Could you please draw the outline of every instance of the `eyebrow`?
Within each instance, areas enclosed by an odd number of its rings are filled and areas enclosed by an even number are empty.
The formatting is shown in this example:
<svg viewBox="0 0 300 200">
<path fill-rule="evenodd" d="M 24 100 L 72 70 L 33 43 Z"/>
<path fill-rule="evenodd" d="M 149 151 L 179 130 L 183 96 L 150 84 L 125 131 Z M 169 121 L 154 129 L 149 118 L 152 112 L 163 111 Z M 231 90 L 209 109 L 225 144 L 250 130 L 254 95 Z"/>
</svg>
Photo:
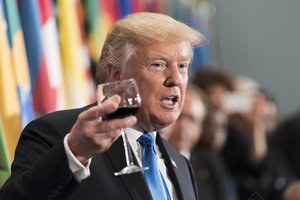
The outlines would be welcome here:
<svg viewBox="0 0 300 200">
<path fill-rule="evenodd" d="M 145 61 L 148 62 L 154 59 L 157 60 L 169 60 L 168 58 L 163 56 L 163 55 L 154 54 L 154 55 L 149 56 L 149 58 Z M 191 60 L 191 56 L 187 55 L 186 56 L 182 56 L 177 60 L 186 60 L 190 61 Z"/>
</svg>

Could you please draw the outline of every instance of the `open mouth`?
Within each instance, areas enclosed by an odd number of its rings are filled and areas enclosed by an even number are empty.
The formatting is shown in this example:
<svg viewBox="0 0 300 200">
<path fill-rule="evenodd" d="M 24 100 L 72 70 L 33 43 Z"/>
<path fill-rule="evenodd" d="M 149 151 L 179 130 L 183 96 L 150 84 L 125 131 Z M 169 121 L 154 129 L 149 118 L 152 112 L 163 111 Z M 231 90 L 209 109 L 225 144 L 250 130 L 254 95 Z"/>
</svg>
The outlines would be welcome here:
<svg viewBox="0 0 300 200">
<path fill-rule="evenodd" d="M 177 96 L 167 96 L 169 97 L 162 98 L 161 101 L 163 104 L 168 105 L 175 105 L 178 101 L 179 97 Z"/>
</svg>

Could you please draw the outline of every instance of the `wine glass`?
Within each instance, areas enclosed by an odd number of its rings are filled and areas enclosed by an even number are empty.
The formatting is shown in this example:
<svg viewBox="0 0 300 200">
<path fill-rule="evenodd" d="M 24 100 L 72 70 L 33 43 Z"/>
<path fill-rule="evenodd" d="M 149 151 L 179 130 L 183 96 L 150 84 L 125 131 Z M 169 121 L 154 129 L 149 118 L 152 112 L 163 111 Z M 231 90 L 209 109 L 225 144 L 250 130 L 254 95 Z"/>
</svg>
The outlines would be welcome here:
<svg viewBox="0 0 300 200">
<path fill-rule="evenodd" d="M 138 88 L 136 83 L 134 79 L 128 79 L 124 80 L 106 83 L 100 84 L 97 86 L 97 90 L 98 104 L 100 104 L 104 101 L 110 97 L 114 95 L 119 95 L 121 98 L 118 108 L 115 112 L 103 116 L 104 121 L 105 120 L 127 117 L 125 116 L 135 115 L 139 108 L 141 104 L 141 100 Z M 114 173 L 115 176 L 137 172 L 148 169 L 147 168 L 143 168 L 134 164 L 133 161 L 132 153 L 130 148 L 130 144 L 124 129 L 121 129 L 121 133 L 125 152 L 126 162 L 127 166 L 120 171 Z"/>
</svg>

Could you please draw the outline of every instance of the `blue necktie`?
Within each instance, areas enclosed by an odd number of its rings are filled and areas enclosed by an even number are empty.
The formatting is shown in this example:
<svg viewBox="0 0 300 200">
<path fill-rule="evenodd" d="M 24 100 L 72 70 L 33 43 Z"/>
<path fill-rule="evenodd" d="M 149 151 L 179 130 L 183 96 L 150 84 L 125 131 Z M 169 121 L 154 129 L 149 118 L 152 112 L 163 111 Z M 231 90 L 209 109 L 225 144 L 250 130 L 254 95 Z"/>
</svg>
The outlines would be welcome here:
<svg viewBox="0 0 300 200">
<path fill-rule="evenodd" d="M 155 143 L 155 138 L 153 133 L 149 132 L 144 134 L 138 138 L 138 142 L 142 145 L 142 166 L 145 167 L 150 167 L 148 168 L 150 169 L 143 171 L 143 173 L 146 179 L 151 192 L 152 196 L 154 200 L 167 200 L 171 199 L 165 182 L 163 177 L 159 169 L 158 164 L 158 158 L 155 151 L 154 147 Z"/>
</svg>

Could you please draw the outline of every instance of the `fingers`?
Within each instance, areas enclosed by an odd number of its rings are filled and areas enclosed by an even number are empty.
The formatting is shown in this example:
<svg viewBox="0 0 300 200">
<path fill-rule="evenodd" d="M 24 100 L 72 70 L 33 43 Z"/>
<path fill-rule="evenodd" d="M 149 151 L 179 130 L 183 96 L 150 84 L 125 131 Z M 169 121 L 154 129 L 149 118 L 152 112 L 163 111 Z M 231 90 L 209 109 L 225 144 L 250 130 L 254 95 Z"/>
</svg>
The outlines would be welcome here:
<svg viewBox="0 0 300 200">
<path fill-rule="evenodd" d="M 108 132 L 105 134 L 97 134 L 95 138 L 95 143 L 97 143 L 99 145 L 106 143 L 106 147 L 109 143 L 110 145 L 121 136 L 121 130 L 119 129 L 116 130 Z"/>
<path fill-rule="evenodd" d="M 121 131 L 120 130 L 118 131 L 110 132 L 110 137 L 104 137 L 101 135 L 95 139 L 96 148 L 94 154 L 97 154 L 102 153 L 108 150 L 111 146 L 121 135 Z M 108 136 L 107 134 L 106 136 Z"/>
<path fill-rule="evenodd" d="M 98 129 L 94 131 L 96 132 L 108 132 L 121 129 L 124 128 L 130 127 L 134 125 L 137 121 L 137 118 L 134 116 L 131 116 L 120 119 L 116 119 L 104 121 L 98 121 L 94 123 L 96 123 L 95 128 Z"/>
<path fill-rule="evenodd" d="M 106 100 L 103 104 L 92 107 L 91 108 L 80 113 L 76 122 L 72 128 L 69 135 L 68 139 L 68 143 L 70 148 L 74 155 L 84 163 L 87 159 L 95 155 L 106 151 L 121 134 L 121 129 L 131 127 L 137 122 L 137 118 L 134 116 L 130 116 L 118 119 L 106 120 L 99 120 L 99 118 L 109 113 L 111 113 L 117 110 L 120 101 L 120 97 L 116 95 Z"/>
<path fill-rule="evenodd" d="M 92 120 L 97 119 L 100 117 L 113 112 L 117 110 L 119 104 L 121 99 L 120 98 L 118 95 L 114 95 L 105 101 L 100 105 L 94 106 L 87 110 L 81 113 L 79 116 L 80 119 L 85 121 L 86 120 Z"/>
</svg>

